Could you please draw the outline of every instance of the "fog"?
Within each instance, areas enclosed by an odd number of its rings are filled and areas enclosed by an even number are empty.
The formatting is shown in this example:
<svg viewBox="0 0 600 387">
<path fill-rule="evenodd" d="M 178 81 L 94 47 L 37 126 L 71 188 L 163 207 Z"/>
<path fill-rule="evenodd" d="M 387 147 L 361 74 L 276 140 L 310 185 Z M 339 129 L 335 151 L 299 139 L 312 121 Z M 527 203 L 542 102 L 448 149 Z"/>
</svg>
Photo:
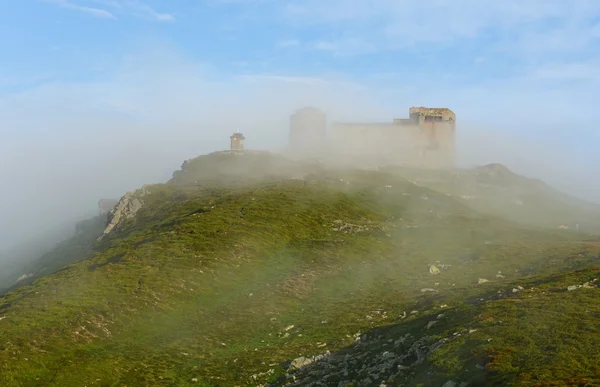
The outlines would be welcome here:
<svg viewBox="0 0 600 387">
<path fill-rule="evenodd" d="M 503 163 L 516 172 L 539 178 L 562 190 L 593 201 L 600 201 L 600 181 L 594 178 L 600 156 L 594 155 L 594 141 L 598 141 L 597 132 L 588 124 L 593 121 L 591 106 L 594 84 L 567 87 L 559 93 L 548 93 L 546 81 L 526 76 L 492 84 L 462 86 L 457 80 L 433 82 L 424 74 L 392 74 L 385 77 L 345 77 L 333 74 L 321 74 L 309 77 L 290 74 L 226 74 L 165 47 L 158 47 L 125 57 L 96 82 L 46 83 L 23 91 L 0 94 L 0 196 L 0 251 L 14 247 L 42 233 L 71 227 L 76 221 L 96 214 L 99 198 L 118 198 L 128 191 L 147 183 L 165 182 L 184 160 L 206 153 L 229 148 L 229 134 L 240 129 L 245 134 L 247 148 L 280 151 L 286 147 L 290 115 L 294 110 L 309 104 L 327 111 L 329 121 L 389 121 L 407 116 L 410 106 L 450 107 L 456 114 L 459 164 L 466 167 L 494 162 Z"/>
</svg>

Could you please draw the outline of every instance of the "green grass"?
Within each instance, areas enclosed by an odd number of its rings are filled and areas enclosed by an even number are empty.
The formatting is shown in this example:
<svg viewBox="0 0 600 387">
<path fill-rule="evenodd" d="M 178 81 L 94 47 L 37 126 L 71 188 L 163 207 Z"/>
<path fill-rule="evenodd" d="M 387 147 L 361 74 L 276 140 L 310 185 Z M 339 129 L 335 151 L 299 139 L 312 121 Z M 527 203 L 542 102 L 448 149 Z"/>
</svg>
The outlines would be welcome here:
<svg viewBox="0 0 600 387">
<path fill-rule="evenodd" d="M 593 266 L 600 253 L 600 244 L 572 231 L 526 228 L 476 211 L 442 193 L 414 185 L 395 175 L 377 172 L 321 172 L 310 182 L 259 177 L 243 184 L 202 178 L 188 169 L 187 175 L 181 172 L 171 184 L 149 186 L 145 206 L 114 233 L 103 239 L 90 256 L 7 294 L 0 301 L 0 382 L 7 386 L 252 385 L 251 375 L 275 369 L 272 381 L 285 372 L 280 364 L 299 356 L 344 349 L 352 343 L 351 335 L 399 322 L 398 316 L 405 310 L 430 310 L 440 303 L 451 305 L 457 317 L 448 319 L 448 331 L 481 319 L 481 337 L 492 330 L 511 349 L 503 353 L 502 346 L 456 341 L 436 354 L 427 365 L 439 375 L 462 373 L 474 350 L 484 356 L 494 356 L 493 379 L 512 384 L 536 374 L 544 343 L 540 339 L 546 329 L 559 335 L 569 318 L 552 320 L 552 327 L 526 325 L 526 321 L 546 321 L 554 304 L 566 309 L 574 302 L 595 303 L 582 292 L 563 292 L 515 301 L 498 300 L 485 307 L 472 302 L 516 281 L 529 281 Z M 546 380 L 590 376 L 597 354 L 591 345 L 574 345 L 556 343 L 557 356 L 548 361 Z M 589 343 L 598 339 L 597 332 L 581 320 L 575 331 Z M 485 314 L 507 321 L 505 331 L 487 326 Z M 558 365 L 576 349 L 582 353 L 560 371 Z M 430 263 L 444 268 L 439 276 L 429 275 Z M 413 329 L 410 318 L 393 329 Z M 521 321 L 515 305 L 530 312 Z M 421 293 L 422 288 L 436 288 L 434 295 Z M 477 286 L 479 277 L 491 282 Z M 530 337 L 531 345 L 518 334 Z M 506 278 L 495 278 L 499 270 Z"/>
<path fill-rule="evenodd" d="M 429 170 L 402 168 L 384 168 L 389 172 L 410 179 L 420 185 L 453 195 L 458 200 L 479 212 L 501 217 L 527 225 L 556 228 L 564 224 L 572 229 L 577 227 L 591 233 L 600 233 L 600 205 L 587 202 L 565 194 L 549 186 L 538 180 L 517 175 L 502 167 L 498 169 L 490 166 L 467 170 Z"/>
<path fill-rule="evenodd" d="M 568 291 L 567 286 L 584 283 L 600 276 L 600 265 L 594 268 L 577 271 L 566 274 L 535 276 L 518 282 L 525 289 L 513 294 L 511 283 L 502 284 L 503 297 L 498 297 L 496 292 L 484 296 L 485 302 L 477 303 L 456 303 L 452 308 L 444 310 L 445 318 L 428 333 L 454 339 L 434 353 L 416 376 L 402 381 L 410 383 L 443 383 L 447 380 L 465 381 L 479 385 L 516 385 L 531 386 L 554 385 L 598 385 L 600 381 L 600 328 L 596 322 L 600 315 L 599 288 Z M 463 333 L 461 338 L 455 339 L 454 333 L 463 329 L 474 330 L 472 334 Z M 410 322 L 403 327 L 394 327 L 389 329 L 406 329 Z"/>
</svg>

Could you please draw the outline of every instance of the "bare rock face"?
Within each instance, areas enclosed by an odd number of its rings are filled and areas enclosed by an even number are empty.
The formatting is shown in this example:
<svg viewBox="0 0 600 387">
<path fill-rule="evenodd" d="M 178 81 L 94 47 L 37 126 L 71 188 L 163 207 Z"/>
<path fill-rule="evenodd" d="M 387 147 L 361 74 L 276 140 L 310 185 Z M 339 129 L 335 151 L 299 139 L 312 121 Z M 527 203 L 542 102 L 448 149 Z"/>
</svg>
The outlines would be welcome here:
<svg viewBox="0 0 600 387">
<path fill-rule="evenodd" d="M 143 197 L 150 193 L 147 188 L 147 186 L 143 186 L 142 188 L 137 190 L 126 193 L 118 202 L 116 206 L 109 212 L 108 217 L 107 224 L 102 236 L 98 240 L 102 239 L 106 235 L 113 231 L 115 229 L 124 221 L 134 217 L 137 212 L 145 205 Z"/>
</svg>

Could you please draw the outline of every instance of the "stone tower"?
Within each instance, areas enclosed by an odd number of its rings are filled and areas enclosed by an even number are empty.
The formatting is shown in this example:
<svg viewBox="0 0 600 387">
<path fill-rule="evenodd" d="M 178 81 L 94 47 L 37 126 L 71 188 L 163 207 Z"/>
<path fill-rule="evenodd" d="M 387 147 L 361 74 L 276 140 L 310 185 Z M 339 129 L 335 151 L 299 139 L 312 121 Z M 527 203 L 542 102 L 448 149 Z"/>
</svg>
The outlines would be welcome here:
<svg viewBox="0 0 600 387">
<path fill-rule="evenodd" d="M 233 151 L 243 151 L 244 149 L 244 142 L 245 138 L 243 134 L 238 132 L 236 132 L 230 136 L 231 143 L 230 144 L 230 150 Z"/>
<path fill-rule="evenodd" d="M 305 107 L 296 111 L 290 118 L 290 131 L 289 144 L 291 152 L 299 155 L 310 156 L 314 156 L 320 154 L 324 149 L 327 139 L 327 121 L 326 114 L 319 109 L 312 107 Z"/>
<path fill-rule="evenodd" d="M 410 107 L 410 118 L 420 129 L 421 136 L 425 145 L 423 154 L 425 164 L 430 166 L 441 167 L 454 167 L 455 163 L 456 121 L 456 117 L 454 112 L 447 108 Z"/>
</svg>

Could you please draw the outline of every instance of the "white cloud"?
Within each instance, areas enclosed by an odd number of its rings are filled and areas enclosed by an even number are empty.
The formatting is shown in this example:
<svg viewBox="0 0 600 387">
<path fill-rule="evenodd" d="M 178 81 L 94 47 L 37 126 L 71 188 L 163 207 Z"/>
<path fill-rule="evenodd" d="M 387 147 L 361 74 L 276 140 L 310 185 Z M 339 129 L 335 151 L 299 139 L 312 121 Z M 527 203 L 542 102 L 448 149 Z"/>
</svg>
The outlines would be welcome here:
<svg viewBox="0 0 600 387">
<path fill-rule="evenodd" d="M 168 13 L 164 13 L 158 12 L 151 7 L 139 1 L 133 0 L 123 0 L 122 3 L 124 7 L 130 9 L 132 13 L 141 17 L 148 18 L 158 21 L 168 22 L 172 22 L 176 20 L 175 15 Z"/>
<path fill-rule="evenodd" d="M 151 20 L 166 22 L 172 22 L 176 20 L 175 15 L 168 13 L 164 13 L 158 12 L 147 4 L 137 0 L 81 0 L 77 3 L 69 0 L 44 0 L 65 8 L 69 8 L 90 14 L 94 16 L 116 19 L 115 13 L 124 13 Z M 85 3 L 92 4 L 98 4 L 112 9 L 114 13 L 107 11 L 107 10 L 80 5 Z"/>
<path fill-rule="evenodd" d="M 315 50 L 324 51 L 328 51 L 337 56 L 357 55 L 362 54 L 371 53 L 377 51 L 377 46 L 360 38 L 353 38 L 349 39 L 341 39 L 333 41 L 320 41 L 315 43 L 313 47 Z"/>
<path fill-rule="evenodd" d="M 115 15 L 108 11 L 103 9 L 84 6 L 79 5 L 74 3 L 67 0 L 45 0 L 46 2 L 54 4 L 61 7 L 74 10 L 88 14 L 96 17 L 116 20 L 117 19 Z"/>
<path fill-rule="evenodd" d="M 281 15 L 299 29 L 319 25 L 330 25 L 332 30 L 344 32 L 348 37 L 361 40 L 382 50 L 402 49 L 420 44 L 441 43 L 452 44 L 468 40 L 481 42 L 486 50 L 493 48 L 507 52 L 531 55 L 549 52 L 584 51 L 599 40 L 599 25 L 595 17 L 600 11 L 600 2 L 585 0 L 574 0 L 570 2 L 559 0 L 483 0 L 474 2 L 469 0 L 448 1 L 444 0 L 381 0 L 363 1 L 331 0 L 298 0 L 282 6 Z"/>
<path fill-rule="evenodd" d="M 325 84 L 330 83 L 323 79 L 315 77 L 286 76 L 282 75 L 241 75 L 240 78 L 251 82 L 256 83 L 263 81 L 273 81 L 281 83 L 296 83 L 310 85 L 314 85 Z"/>
<path fill-rule="evenodd" d="M 538 79 L 559 80 L 566 80 L 575 81 L 579 80 L 588 82 L 591 81 L 600 81 L 600 58 L 598 60 L 579 62 L 563 62 L 547 63 L 541 66 L 535 67 L 531 69 L 531 76 Z"/>
</svg>

